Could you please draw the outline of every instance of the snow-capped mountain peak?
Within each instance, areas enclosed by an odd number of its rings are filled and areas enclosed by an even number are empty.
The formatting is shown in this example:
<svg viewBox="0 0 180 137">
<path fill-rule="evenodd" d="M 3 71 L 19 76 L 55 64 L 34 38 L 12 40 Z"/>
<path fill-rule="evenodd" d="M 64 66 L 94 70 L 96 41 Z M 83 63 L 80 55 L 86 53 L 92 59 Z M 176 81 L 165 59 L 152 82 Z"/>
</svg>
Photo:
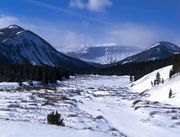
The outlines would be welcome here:
<svg viewBox="0 0 180 137">
<path fill-rule="evenodd" d="M 26 30 L 17 25 L 11 25 L 6 28 L 0 29 L 0 42 L 1 42 L 8 39 L 8 38 L 12 38 L 19 34 L 20 32 L 24 32 Z"/>
<path fill-rule="evenodd" d="M 159 41 L 158 43 L 156 43 L 151 46 L 145 49 L 147 50 L 155 47 L 160 45 Z"/>
<path fill-rule="evenodd" d="M 170 57 L 176 54 L 180 54 L 180 47 L 179 47 L 176 45 L 172 43 L 164 41 L 160 41 L 162 42 L 159 42 L 147 48 L 143 51 L 135 55 L 129 57 L 119 62 L 122 64 L 128 63 L 131 62 L 147 62 L 147 61 L 163 59 Z"/>
<path fill-rule="evenodd" d="M 22 29 L 20 26 L 16 25 L 12 25 L 8 26 L 8 29 Z"/>
<path fill-rule="evenodd" d="M 12 25 L 8 27 L 1 29 L 0 30 L 1 35 L 0 36 L 0 53 L 1 61 L 14 64 L 20 64 L 27 63 L 35 65 L 46 65 L 56 67 L 77 68 L 86 67 L 84 68 L 89 68 L 90 66 L 86 63 L 76 59 L 74 59 L 63 54 L 59 52 L 55 49 L 46 41 L 34 33 L 28 30 L 26 30 L 16 25 Z"/>
<path fill-rule="evenodd" d="M 164 41 L 162 41 L 157 43 L 156 43 L 146 49 L 146 50 L 154 48 L 164 47 L 172 50 L 176 50 L 180 48 L 176 45 L 172 43 Z"/>
<path fill-rule="evenodd" d="M 109 44 L 104 44 L 100 46 L 100 45 L 93 47 L 88 47 L 82 49 L 82 50 L 66 53 L 69 55 L 76 58 L 89 62 L 91 62 L 103 64 L 108 64 L 113 63 L 119 61 L 124 58 L 139 52 L 141 49 L 137 47 L 124 46 L 114 45 L 114 43 L 107 43 Z"/>
</svg>

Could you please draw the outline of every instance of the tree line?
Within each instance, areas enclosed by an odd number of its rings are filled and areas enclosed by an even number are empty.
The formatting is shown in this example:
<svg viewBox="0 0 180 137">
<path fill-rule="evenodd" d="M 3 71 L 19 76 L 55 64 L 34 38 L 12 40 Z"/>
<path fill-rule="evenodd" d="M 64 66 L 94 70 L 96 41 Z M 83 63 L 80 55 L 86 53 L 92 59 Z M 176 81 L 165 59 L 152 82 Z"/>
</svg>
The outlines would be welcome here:
<svg viewBox="0 0 180 137">
<path fill-rule="evenodd" d="M 64 78 L 69 78 L 69 76 L 73 74 L 68 71 L 61 68 L 58 68 L 46 66 L 35 66 L 28 64 L 4 64 L 0 66 L 0 82 L 14 82 L 31 81 L 39 81 L 43 83 L 41 84 L 56 83 L 57 80 L 61 80 Z"/>
<path fill-rule="evenodd" d="M 171 56 L 171 57 L 159 60 L 150 61 L 144 62 L 132 62 L 124 64 L 115 64 L 111 66 L 106 67 L 97 69 L 94 71 L 91 72 L 95 74 L 108 75 L 127 75 L 134 76 L 134 80 L 138 80 L 139 79 L 145 75 L 148 74 L 153 71 L 166 66 L 170 65 L 174 65 L 174 70 L 173 68 L 174 73 L 179 71 L 180 73 L 180 55 L 173 55 L 175 56 Z"/>
</svg>

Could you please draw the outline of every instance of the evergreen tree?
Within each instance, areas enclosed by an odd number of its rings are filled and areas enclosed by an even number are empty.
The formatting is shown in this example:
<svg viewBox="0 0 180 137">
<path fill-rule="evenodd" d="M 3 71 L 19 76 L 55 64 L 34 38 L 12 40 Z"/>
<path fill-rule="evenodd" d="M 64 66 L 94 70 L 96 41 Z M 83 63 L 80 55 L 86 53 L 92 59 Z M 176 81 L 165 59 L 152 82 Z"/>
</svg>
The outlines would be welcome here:
<svg viewBox="0 0 180 137">
<path fill-rule="evenodd" d="M 170 89 L 168 97 L 171 98 L 172 98 L 172 89 Z"/>
<path fill-rule="evenodd" d="M 48 85 L 48 76 L 46 68 L 43 70 L 42 79 L 42 84 L 44 85 Z"/>
<path fill-rule="evenodd" d="M 131 83 L 134 82 L 134 78 L 131 74 L 130 76 L 130 81 Z"/>
<path fill-rule="evenodd" d="M 31 80 L 29 80 L 28 83 L 30 86 L 33 86 L 33 81 Z"/>
<path fill-rule="evenodd" d="M 56 111 L 57 112 L 53 112 L 49 114 L 48 114 L 47 118 L 48 124 L 51 124 L 61 126 L 65 126 L 65 124 L 64 123 L 62 118 L 61 120 L 61 114 L 60 114 Z"/>
<path fill-rule="evenodd" d="M 152 80 L 151 82 L 151 86 L 154 86 Z"/>
<path fill-rule="evenodd" d="M 55 69 L 51 70 L 51 72 L 49 78 L 50 76 L 50 83 L 56 83 L 58 78 L 57 79 L 57 74 Z"/>
<path fill-rule="evenodd" d="M 171 78 L 173 74 L 173 70 L 171 69 L 169 73 L 169 78 Z"/>
<path fill-rule="evenodd" d="M 160 74 L 161 73 L 157 72 L 156 77 L 154 81 L 154 85 L 159 85 L 161 83 L 161 79 Z"/>
<path fill-rule="evenodd" d="M 22 86 L 22 81 L 20 80 L 18 84 L 20 85 L 18 86 Z"/>
<path fill-rule="evenodd" d="M 29 85 L 33 85 L 32 81 L 39 81 L 43 83 L 44 84 L 48 84 L 49 82 L 54 83 L 56 83 L 57 80 L 61 80 L 62 76 L 63 77 L 69 78 L 70 73 L 67 71 L 61 68 L 62 69 L 46 66 L 35 66 L 28 64 L 30 65 L 10 64 L 3 64 L 5 65 L 0 65 L 0 81 L 11 82 L 16 82 L 21 84 L 22 81 L 28 81 Z"/>
<path fill-rule="evenodd" d="M 169 75 L 169 79 L 170 78 L 176 73 L 174 68 L 174 64 L 173 67 L 170 71 Z"/>
<path fill-rule="evenodd" d="M 34 80 L 41 81 L 42 79 L 42 68 L 38 67 L 35 69 Z"/>
<path fill-rule="evenodd" d="M 164 83 L 164 80 L 163 77 L 161 83 Z"/>
<path fill-rule="evenodd" d="M 65 78 L 68 79 L 70 78 L 69 73 L 67 71 L 65 74 Z"/>
</svg>

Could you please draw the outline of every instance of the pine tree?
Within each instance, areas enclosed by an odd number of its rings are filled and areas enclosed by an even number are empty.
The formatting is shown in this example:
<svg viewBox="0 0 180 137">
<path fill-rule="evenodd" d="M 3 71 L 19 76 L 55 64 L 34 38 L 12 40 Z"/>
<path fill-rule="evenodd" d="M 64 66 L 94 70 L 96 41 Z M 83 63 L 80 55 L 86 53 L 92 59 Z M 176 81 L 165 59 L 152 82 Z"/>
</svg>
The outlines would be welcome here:
<svg viewBox="0 0 180 137">
<path fill-rule="evenodd" d="M 130 76 L 130 81 L 131 83 L 134 82 L 134 78 L 131 74 Z"/>
<path fill-rule="evenodd" d="M 52 113 L 48 114 L 47 119 L 48 124 L 51 124 L 61 126 L 65 126 L 64 121 L 63 123 L 63 119 L 61 119 L 61 113 L 60 115 L 57 111 L 55 112 L 53 111 Z"/>
<path fill-rule="evenodd" d="M 172 98 L 172 89 L 170 89 L 168 97 L 171 98 Z"/>
<path fill-rule="evenodd" d="M 18 84 L 20 85 L 18 86 L 22 86 L 22 81 L 20 80 Z"/>
<path fill-rule="evenodd" d="M 70 72 L 66 72 L 65 74 L 65 78 L 68 79 L 70 78 L 69 73 Z"/>
<path fill-rule="evenodd" d="M 164 83 L 164 79 L 162 77 L 161 83 Z"/>
<path fill-rule="evenodd" d="M 151 82 L 151 86 L 154 86 L 152 80 Z"/>
<path fill-rule="evenodd" d="M 159 85 L 161 83 L 161 79 L 160 74 L 161 73 L 157 72 L 156 77 L 154 81 L 154 85 Z"/>
<path fill-rule="evenodd" d="M 35 69 L 34 80 L 41 81 L 42 79 L 42 69 L 39 67 L 38 67 Z"/>
<path fill-rule="evenodd" d="M 29 80 L 28 83 L 30 86 L 33 86 L 33 81 L 31 80 Z"/>
<path fill-rule="evenodd" d="M 174 64 L 173 67 L 170 71 L 169 74 L 169 78 L 170 78 L 176 73 L 174 68 Z"/>
<path fill-rule="evenodd" d="M 46 68 L 43 69 L 42 79 L 42 83 L 43 85 L 47 85 L 48 83 L 48 76 Z"/>
</svg>

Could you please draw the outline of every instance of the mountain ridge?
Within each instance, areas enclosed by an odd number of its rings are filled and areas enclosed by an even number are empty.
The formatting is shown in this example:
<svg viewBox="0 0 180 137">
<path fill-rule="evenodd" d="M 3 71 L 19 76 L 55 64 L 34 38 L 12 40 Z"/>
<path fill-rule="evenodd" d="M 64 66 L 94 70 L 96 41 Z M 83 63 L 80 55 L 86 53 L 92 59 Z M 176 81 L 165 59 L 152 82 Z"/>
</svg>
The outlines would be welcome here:
<svg viewBox="0 0 180 137">
<path fill-rule="evenodd" d="M 87 63 L 77 59 L 75 59 L 66 55 L 62 53 L 61 53 L 54 48 L 45 40 L 33 32 L 29 30 L 26 30 L 22 28 L 17 25 L 10 25 L 10 26 L 6 28 L 0 29 L 0 57 L 2 57 L 2 60 L 9 63 L 16 64 L 22 64 L 26 63 L 34 65 L 46 65 L 54 67 L 62 67 L 68 69 L 72 69 L 72 67 L 75 71 L 76 69 L 83 70 L 90 69 L 93 67 Z"/>
<path fill-rule="evenodd" d="M 66 54 L 72 57 L 80 59 L 87 62 L 90 62 L 104 64 L 109 64 L 117 62 L 124 58 L 139 52 L 140 50 L 141 52 L 141 48 L 131 46 L 127 46 L 111 45 L 107 46 L 109 45 L 103 46 L 103 45 L 101 46 L 89 47 L 81 49 L 81 50 L 76 51 L 72 52 L 69 52 Z"/>
<path fill-rule="evenodd" d="M 141 52 L 134 55 L 128 57 L 124 59 L 117 63 L 118 64 L 123 64 L 133 62 L 145 62 L 154 60 L 158 60 L 167 58 L 172 56 L 176 54 L 180 54 L 180 47 L 170 42 L 165 41 L 161 41 L 159 42 L 154 44 L 149 47 L 148 47 L 144 50 Z"/>
</svg>

